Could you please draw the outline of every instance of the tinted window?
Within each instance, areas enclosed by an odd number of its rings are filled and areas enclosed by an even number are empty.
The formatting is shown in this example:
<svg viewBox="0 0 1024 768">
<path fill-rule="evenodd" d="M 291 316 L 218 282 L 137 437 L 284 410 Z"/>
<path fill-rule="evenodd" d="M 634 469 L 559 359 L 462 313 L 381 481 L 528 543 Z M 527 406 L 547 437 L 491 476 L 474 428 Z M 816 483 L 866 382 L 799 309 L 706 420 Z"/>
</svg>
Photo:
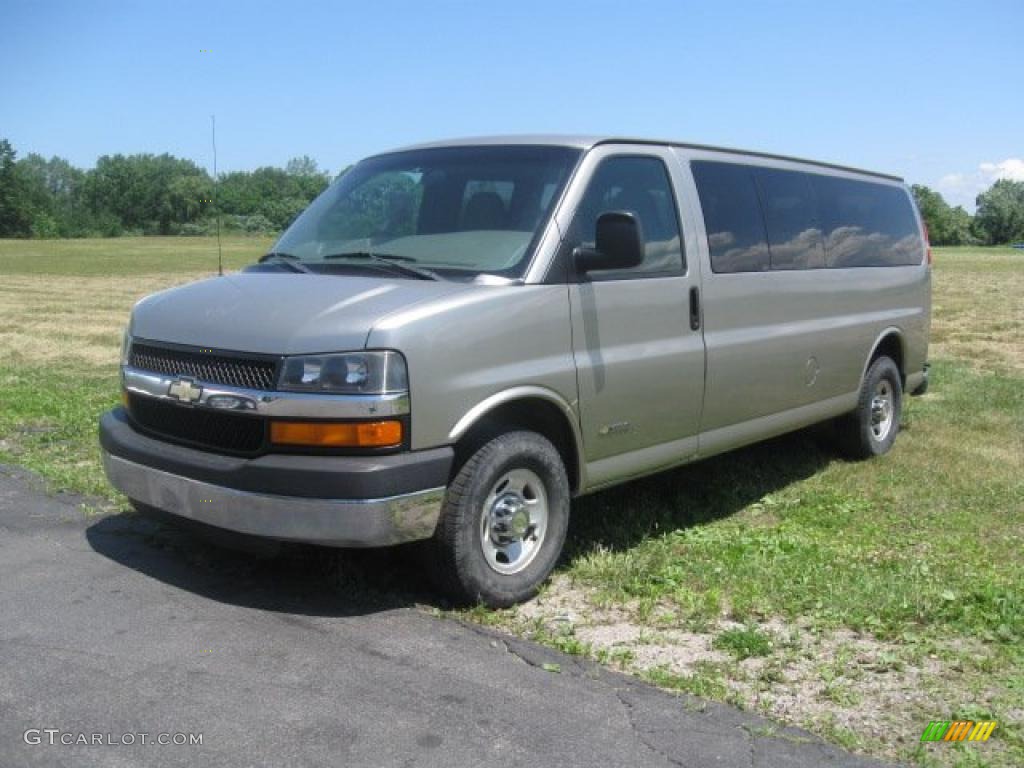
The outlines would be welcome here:
<svg viewBox="0 0 1024 768">
<path fill-rule="evenodd" d="M 825 266 L 825 256 L 815 198 L 807 174 L 792 171 L 758 168 L 755 172 L 762 202 L 767 230 L 771 264 L 771 269 L 801 269 L 820 268 Z"/>
<path fill-rule="evenodd" d="M 828 266 L 837 268 L 854 267 L 911 265 L 921 263 L 924 254 L 914 211 L 906 192 L 899 187 L 836 177 L 813 175 L 811 179 L 822 215 Z"/>
<path fill-rule="evenodd" d="M 769 269 L 768 248 L 763 219 L 751 169 L 745 166 L 714 162 L 694 161 L 692 167 L 703 212 L 711 259 L 712 270 L 717 273 L 759 271 Z"/>
<path fill-rule="evenodd" d="M 667 171 L 662 161 L 653 157 L 623 156 L 606 159 L 598 168 L 590 183 L 574 219 L 569 241 L 577 245 L 593 246 L 597 219 L 602 213 L 610 211 L 630 211 L 639 221 L 645 244 L 645 258 L 640 265 L 631 269 L 598 272 L 601 278 L 662 274 L 678 274 L 683 270 L 680 231 L 675 201 Z"/>
</svg>

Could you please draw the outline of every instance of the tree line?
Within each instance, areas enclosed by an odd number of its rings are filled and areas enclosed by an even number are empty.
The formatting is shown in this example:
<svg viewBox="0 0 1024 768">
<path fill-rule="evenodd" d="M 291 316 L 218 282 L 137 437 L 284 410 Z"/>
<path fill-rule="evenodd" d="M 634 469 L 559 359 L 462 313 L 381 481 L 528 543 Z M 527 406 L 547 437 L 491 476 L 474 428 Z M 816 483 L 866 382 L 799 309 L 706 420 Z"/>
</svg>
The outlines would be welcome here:
<svg viewBox="0 0 1024 768">
<path fill-rule="evenodd" d="M 218 209 L 224 229 L 267 234 L 284 229 L 330 182 L 329 174 L 307 156 L 291 159 L 284 168 L 264 167 L 251 171 L 220 173 L 215 191 L 212 175 L 192 161 L 166 154 L 103 155 L 92 169 L 84 170 L 57 156 L 48 159 L 33 153 L 19 159 L 9 141 L 0 138 L 0 237 L 54 238 L 134 235 L 199 235 L 212 233 Z"/>
<path fill-rule="evenodd" d="M 192 161 L 166 154 L 103 155 L 92 170 L 78 169 L 62 158 L 30 154 L 20 159 L 9 142 L 0 138 L 0 237 L 68 237 L 117 236 L 127 234 L 196 235 L 212 233 L 218 211 L 224 229 L 255 233 L 273 233 L 281 230 L 329 184 L 331 176 L 307 156 L 293 158 L 284 168 L 268 167 L 219 174 L 215 189 L 211 175 Z M 911 188 L 934 245 L 997 244 L 1024 241 L 1024 182 L 1000 180 L 977 198 L 977 211 L 973 217 L 962 206 L 951 207 L 939 193 L 921 184 Z"/>
<path fill-rule="evenodd" d="M 923 185 L 912 185 L 912 191 L 929 231 L 930 242 L 934 245 L 1002 244 L 1024 241 L 1024 182 L 1000 179 L 976 198 L 977 211 L 973 217 L 961 206 L 951 207 L 939 193 Z"/>
</svg>

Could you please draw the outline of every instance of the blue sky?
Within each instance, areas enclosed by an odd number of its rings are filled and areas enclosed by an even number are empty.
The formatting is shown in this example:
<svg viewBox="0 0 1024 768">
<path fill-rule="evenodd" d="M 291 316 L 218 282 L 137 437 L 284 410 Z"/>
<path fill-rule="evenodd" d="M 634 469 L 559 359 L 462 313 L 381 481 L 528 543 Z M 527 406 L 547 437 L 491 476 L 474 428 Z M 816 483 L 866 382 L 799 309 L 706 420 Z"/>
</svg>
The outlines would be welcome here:
<svg viewBox="0 0 1024 768">
<path fill-rule="evenodd" d="M 896 173 L 939 189 L 952 202 L 973 206 L 973 197 L 997 176 L 1024 177 L 1024 1 L 1004 2 L 699 2 L 461 2 L 259 3 L 175 2 L 171 3 L 27 2 L 5 0 L 0 17 L 0 131 L 23 153 L 57 154 L 88 168 L 100 154 L 167 151 L 210 167 L 209 116 L 216 113 L 220 170 L 249 169 L 308 153 L 333 172 L 369 153 L 434 138 L 512 132 L 603 133 L 663 137 L 793 154 Z"/>
</svg>

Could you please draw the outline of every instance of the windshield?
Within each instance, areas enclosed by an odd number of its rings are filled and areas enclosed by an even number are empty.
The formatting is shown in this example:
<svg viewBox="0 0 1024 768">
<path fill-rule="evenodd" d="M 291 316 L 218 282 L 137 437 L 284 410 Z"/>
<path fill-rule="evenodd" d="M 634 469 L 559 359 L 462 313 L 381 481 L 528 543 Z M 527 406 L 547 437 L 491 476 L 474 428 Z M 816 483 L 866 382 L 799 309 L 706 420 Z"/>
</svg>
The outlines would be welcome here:
<svg viewBox="0 0 1024 768">
<path fill-rule="evenodd" d="M 470 279 L 484 273 L 515 279 L 524 273 L 539 235 L 581 153 L 576 149 L 553 146 L 470 146 L 415 150 L 374 157 L 357 164 L 317 198 L 284 233 L 271 251 L 310 265 L 379 266 L 384 258 L 444 277 Z"/>
</svg>

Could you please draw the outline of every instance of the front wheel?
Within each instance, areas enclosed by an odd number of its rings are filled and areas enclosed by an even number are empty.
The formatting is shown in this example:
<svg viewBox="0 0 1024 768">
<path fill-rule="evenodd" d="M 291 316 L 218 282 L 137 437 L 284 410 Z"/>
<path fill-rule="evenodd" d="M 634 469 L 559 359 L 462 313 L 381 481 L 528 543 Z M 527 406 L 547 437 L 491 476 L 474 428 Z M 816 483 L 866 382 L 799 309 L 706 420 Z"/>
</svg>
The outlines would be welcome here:
<svg viewBox="0 0 1024 768">
<path fill-rule="evenodd" d="M 532 597 L 555 566 L 564 544 L 569 519 L 570 493 L 566 470 L 557 449 L 544 437 L 533 432 L 517 431 L 500 435 L 483 445 L 463 464 L 448 489 L 441 519 L 433 540 L 433 573 L 440 587 L 459 603 L 482 603 L 490 607 L 506 607 Z"/>
<path fill-rule="evenodd" d="M 902 410 L 902 389 L 899 369 L 891 358 L 883 356 L 876 359 L 869 368 L 862 385 L 856 410 L 836 420 L 836 428 L 839 445 L 844 454 L 853 459 L 865 459 L 887 453 L 892 446 L 899 430 Z"/>
</svg>

